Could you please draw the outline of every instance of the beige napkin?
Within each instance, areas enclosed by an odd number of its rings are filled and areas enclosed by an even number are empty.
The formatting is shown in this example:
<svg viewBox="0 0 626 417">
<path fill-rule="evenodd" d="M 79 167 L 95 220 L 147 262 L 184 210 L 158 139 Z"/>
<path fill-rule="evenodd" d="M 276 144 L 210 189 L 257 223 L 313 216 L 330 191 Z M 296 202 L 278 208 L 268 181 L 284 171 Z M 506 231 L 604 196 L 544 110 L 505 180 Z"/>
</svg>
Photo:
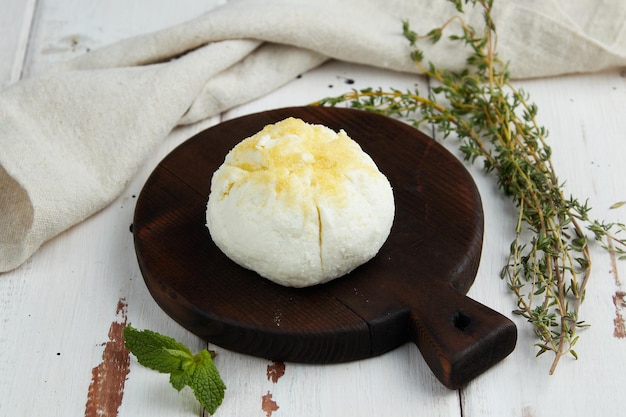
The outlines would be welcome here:
<svg viewBox="0 0 626 417">
<path fill-rule="evenodd" d="M 407 42 L 402 36 L 401 21 L 407 18 L 416 32 L 427 33 L 457 11 L 444 0 L 233 0 L 187 23 L 93 51 L 46 74 L 18 82 L 0 93 L 0 272 L 18 267 L 49 239 L 108 205 L 118 196 L 147 155 L 177 125 L 195 122 L 263 95 L 330 58 L 381 67 L 397 71 L 414 71 Z M 568 73 L 597 71 L 626 65 L 626 3 L 622 0 L 553 1 L 547 0 L 496 0 L 493 12 L 499 35 L 498 45 L 501 56 L 509 62 L 513 78 L 554 76 Z M 425 41 L 426 60 L 451 69 L 463 68 L 466 53 L 447 41 L 433 47 Z M 467 18 L 478 27 L 481 15 L 471 12 Z"/>
</svg>

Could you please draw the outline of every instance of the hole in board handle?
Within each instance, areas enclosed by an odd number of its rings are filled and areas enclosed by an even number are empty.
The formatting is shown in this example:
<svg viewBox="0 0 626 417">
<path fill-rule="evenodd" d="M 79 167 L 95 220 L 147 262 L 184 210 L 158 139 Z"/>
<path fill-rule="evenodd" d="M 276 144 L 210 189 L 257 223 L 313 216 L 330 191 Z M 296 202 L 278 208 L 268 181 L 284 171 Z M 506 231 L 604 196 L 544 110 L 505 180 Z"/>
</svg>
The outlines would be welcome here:
<svg viewBox="0 0 626 417">
<path fill-rule="evenodd" d="M 461 310 L 455 312 L 452 319 L 454 326 L 458 329 L 462 331 L 465 331 L 470 324 L 471 323 L 471 319 L 470 315 L 465 312 Z"/>
</svg>

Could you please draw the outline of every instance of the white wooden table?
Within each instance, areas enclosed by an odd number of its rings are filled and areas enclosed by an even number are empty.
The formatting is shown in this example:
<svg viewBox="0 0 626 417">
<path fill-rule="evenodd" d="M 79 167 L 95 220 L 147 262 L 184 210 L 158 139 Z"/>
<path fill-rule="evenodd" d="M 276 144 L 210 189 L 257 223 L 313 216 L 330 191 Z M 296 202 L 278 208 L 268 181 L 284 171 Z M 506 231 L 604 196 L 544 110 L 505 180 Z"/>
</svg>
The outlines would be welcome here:
<svg viewBox="0 0 626 417">
<path fill-rule="evenodd" d="M 151 170 L 169 150 L 202 129 L 240 115 L 284 106 L 301 105 L 360 86 L 408 87 L 425 81 L 417 77 L 331 61 L 263 98 L 196 125 L 173 132 L 114 203 L 101 212 L 45 244 L 24 266 L 0 276 L 0 416 L 182 416 L 203 415 L 190 390 L 178 393 L 170 387 L 166 376 L 140 367 L 131 356 L 128 367 L 124 364 L 119 333 L 125 323 L 169 334 L 198 351 L 206 345 L 166 316 L 149 295 L 138 269 L 130 229 L 136 197 Z M 515 302 L 498 275 L 514 232 L 515 211 L 496 189 L 494 178 L 486 177 L 478 167 L 470 167 L 483 199 L 486 221 L 484 249 L 478 278 L 468 295 L 515 320 L 519 330 L 518 348 L 507 359 L 457 392 L 445 389 L 432 375 L 414 345 L 405 345 L 380 357 L 346 364 L 322 366 L 279 364 L 210 346 L 217 351 L 216 364 L 228 388 L 218 416 L 389 416 L 475 416 L 488 417 L 615 416 L 626 414 L 626 341 L 624 337 L 626 266 L 594 248 L 594 273 L 581 316 L 593 326 L 583 332 L 577 348 L 581 360 L 563 359 L 554 376 L 547 375 L 551 360 L 548 354 L 536 359 L 530 327 L 511 313 Z M 583 199 L 589 196 L 596 217 L 624 222 L 626 208 L 610 210 L 612 204 L 626 199 L 626 70 L 520 82 L 540 108 L 539 121 L 549 128 L 556 169 L 568 190 Z M 154 1 L 0 0 L 0 88 L 26 77 L 43 72 L 53 64 L 129 36 L 154 30 L 194 17 L 209 7 L 200 0 Z M 455 143 L 444 144 L 455 153 Z"/>
</svg>

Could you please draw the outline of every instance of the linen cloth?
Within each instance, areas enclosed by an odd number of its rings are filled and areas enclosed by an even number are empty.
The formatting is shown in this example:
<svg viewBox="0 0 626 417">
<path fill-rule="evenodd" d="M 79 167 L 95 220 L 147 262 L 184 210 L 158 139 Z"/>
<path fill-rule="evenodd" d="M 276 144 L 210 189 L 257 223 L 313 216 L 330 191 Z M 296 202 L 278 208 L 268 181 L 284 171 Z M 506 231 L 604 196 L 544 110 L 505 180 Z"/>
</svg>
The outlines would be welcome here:
<svg viewBox="0 0 626 417">
<path fill-rule="evenodd" d="M 391 71 L 417 71 L 409 57 L 410 48 L 402 33 L 402 20 L 409 20 L 412 29 L 423 34 L 458 13 L 449 2 L 441 0 L 230 0 L 189 22 L 157 32 L 129 39 L 92 52 L 35 77 L 17 82 L 0 93 L 0 272 L 11 270 L 26 261 L 44 242 L 107 206 L 120 194 L 147 155 L 178 125 L 193 123 L 262 96 L 331 58 L 385 68 Z M 498 54 L 509 63 L 512 78 L 550 77 L 571 73 L 599 71 L 626 66 L 626 3 L 622 0 L 495 0 L 493 15 L 498 34 Z M 463 69 L 467 52 L 457 45 L 443 39 L 439 44 L 421 43 L 426 60 L 448 69 Z M 468 9 L 465 19 L 480 28 L 481 11 Z"/>
</svg>

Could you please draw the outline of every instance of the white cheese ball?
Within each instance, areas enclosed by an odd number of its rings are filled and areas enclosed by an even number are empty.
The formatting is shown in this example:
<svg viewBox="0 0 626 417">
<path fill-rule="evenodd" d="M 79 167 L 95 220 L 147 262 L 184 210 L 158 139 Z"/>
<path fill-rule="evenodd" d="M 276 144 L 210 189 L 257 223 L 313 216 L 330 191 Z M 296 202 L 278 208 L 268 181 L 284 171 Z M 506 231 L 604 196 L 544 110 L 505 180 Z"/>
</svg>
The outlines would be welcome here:
<svg viewBox="0 0 626 417">
<path fill-rule="evenodd" d="M 224 162 L 213 175 L 206 214 L 207 226 L 214 242 L 232 261 L 278 284 L 293 287 L 304 287 L 326 282 L 344 275 L 375 256 L 389 235 L 394 216 L 394 200 L 391 185 L 369 156 L 342 130 L 338 133 L 325 126 L 309 124 L 297 118 L 289 118 L 275 124 L 266 126 L 263 130 L 237 144 L 227 155 Z"/>
</svg>

